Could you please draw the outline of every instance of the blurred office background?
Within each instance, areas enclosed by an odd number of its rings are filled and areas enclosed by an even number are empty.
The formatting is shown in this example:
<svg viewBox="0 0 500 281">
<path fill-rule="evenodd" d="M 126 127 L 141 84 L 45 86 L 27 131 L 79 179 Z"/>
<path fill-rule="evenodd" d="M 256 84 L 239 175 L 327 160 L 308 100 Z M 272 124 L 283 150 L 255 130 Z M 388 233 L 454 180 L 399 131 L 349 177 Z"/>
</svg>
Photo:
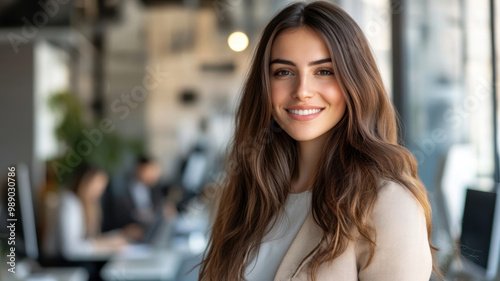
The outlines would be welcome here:
<svg viewBox="0 0 500 281">
<path fill-rule="evenodd" d="M 197 263 L 206 243 L 206 232 L 211 199 L 223 172 L 224 157 L 232 130 L 234 110 L 260 33 L 269 19 L 290 1 L 276 0 L 2 0 L 0 6 L 0 159 L 2 185 L 8 187 L 8 167 L 16 167 L 17 191 L 16 274 L 8 273 L 9 249 L 6 243 L 1 245 L 2 280 L 31 280 L 36 277 L 52 280 L 196 280 L 196 270 L 187 273 Z M 496 196 L 499 181 L 498 146 L 497 73 L 500 4 L 492 0 L 338 0 L 332 2 L 341 6 L 358 22 L 371 44 L 388 91 L 401 118 L 402 140 L 418 159 L 421 176 L 433 205 L 434 228 L 433 241 L 439 249 L 438 260 L 447 280 L 500 280 L 498 272 L 500 249 L 500 203 Z M 118 223 L 124 211 L 117 199 L 126 195 L 141 163 L 148 162 L 160 168 L 153 186 L 159 193 L 148 198 L 159 196 L 161 220 L 152 219 L 123 251 L 103 255 L 53 256 L 50 249 L 59 229 L 61 198 L 82 165 L 95 166 L 106 173 L 105 189 L 99 199 L 102 209 L 99 218 L 102 233 L 121 231 L 127 225 Z M 2 241 L 7 243 L 10 232 L 6 227 L 7 189 L 2 189 Z"/>
</svg>

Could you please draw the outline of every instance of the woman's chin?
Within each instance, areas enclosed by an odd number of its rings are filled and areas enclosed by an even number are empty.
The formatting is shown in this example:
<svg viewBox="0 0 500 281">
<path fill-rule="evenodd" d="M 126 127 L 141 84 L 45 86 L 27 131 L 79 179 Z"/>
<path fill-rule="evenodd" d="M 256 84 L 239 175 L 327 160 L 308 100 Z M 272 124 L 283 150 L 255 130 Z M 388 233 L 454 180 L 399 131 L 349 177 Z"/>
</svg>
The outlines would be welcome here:
<svg viewBox="0 0 500 281">
<path fill-rule="evenodd" d="M 295 132 L 291 133 L 288 133 L 288 135 L 298 142 L 304 142 L 314 140 L 318 138 L 322 134 L 313 133 Z"/>
</svg>

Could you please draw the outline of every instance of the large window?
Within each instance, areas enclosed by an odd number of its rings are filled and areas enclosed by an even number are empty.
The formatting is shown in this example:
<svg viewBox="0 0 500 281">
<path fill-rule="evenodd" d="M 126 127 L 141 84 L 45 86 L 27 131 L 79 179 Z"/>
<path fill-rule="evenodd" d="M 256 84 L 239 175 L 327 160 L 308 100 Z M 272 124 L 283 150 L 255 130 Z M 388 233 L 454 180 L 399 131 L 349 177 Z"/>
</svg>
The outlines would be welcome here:
<svg viewBox="0 0 500 281">
<path fill-rule="evenodd" d="M 474 157 L 463 163 L 445 163 L 471 168 L 479 180 L 490 182 L 493 178 L 494 163 L 493 150 L 492 84 L 492 70 L 489 6 L 489 0 L 457 1 L 407 1 L 405 40 L 407 60 L 406 78 L 408 82 L 406 105 L 408 111 L 406 123 L 407 131 L 406 142 L 419 161 L 422 180 L 431 191 L 439 182 L 439 171 L 450 150 L 457 146 L 467 147 Z"/>
<path fill-rule="evenodd" d="M 399 35 L 402 39 L 404 54 L 400 59 L 404 60 L 401 74 L 394 71 L 394 79 L 402 79 L 405 83 L 401 88 L 402 102 L 399 109 L 403 109 L 402 113 L 405 129 L 405 143 L 419 161 L 419 174 L 429 192 L 434 214 L 434 242 L 441 250 L 438 254 L 438 260 L 442 265 L 454 257 L 455 249 L 453 244 L 460 237 L 466 189 L 470 187 L 487 190 L 493 189 L 495 166 L 493 88 L 493 65 L 491 31 L 490 0 L 425 0 L 423 1 L 405 1 L 403 16 L 404 27 Z"/>
</svg>

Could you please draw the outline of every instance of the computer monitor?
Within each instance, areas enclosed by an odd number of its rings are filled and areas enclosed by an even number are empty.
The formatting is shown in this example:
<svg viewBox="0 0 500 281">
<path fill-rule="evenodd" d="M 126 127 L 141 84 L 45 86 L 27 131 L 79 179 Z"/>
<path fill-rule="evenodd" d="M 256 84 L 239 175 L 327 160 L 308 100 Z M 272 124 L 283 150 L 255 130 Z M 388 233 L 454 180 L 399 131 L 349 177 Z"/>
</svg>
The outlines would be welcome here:
<svg viewBox="0 0 500 281">
<path fill-rule="evenodd" d="M 206 156 L 203 152 L 199 151 L 193 151 L 189 156 L 186 163 L 186 166 L 183 172 L 182 181 L 182 186 L 187 190 L 191 192 L 199 193 L 202 188 L 203 181 L 206 173 L 208 161 Z"/>
<path fill-rule="evenodd" d="M 460 238 L 460 253 L 462 258 L 464 271 L 476 277 L 490 280 L 496 277 L 498 270 L 500 251 L 500 192 L 489 192 L 471 189 L 467 189 L 463 215 L 462 224 L 462 230 Z"/>
<path fill-rule="evenodd" d="M 477 166 L 475 159 L 476 152 L 472 146 L 468 144 L 456 144 L 451 146 L 447 154 L 442 173 L 442 177 L 439 187 L 443 197 L 445 223 L 445 227 L 453 240 L 458 240 L 461 233 L 462 217 L 464 208 L 466 192 L 467 188 L 476 182 L 477 174 L 476 168 Z"/>
<path fill-rule="evenodd" d="M 11 246 L 15 248 L 16 262 L 23 258 L 28 258 L 32 260 L 37 260 L 39 254 L 37 241 L 35 220 L 32 195 L 28 169 L 25 164 L 19 164 L 14 166 L 13 177 L 14 181 L 6 187 L 13 187 L 13 182 L 16 190 L 12 192 L 6 188 L 2 192 L 1 198 L 3 199 L 1 205 L 0 220 L 1 230 L 2 242 L 4 249 L 10 250 Z M 15 203 L 10 205 L 15 209 L 8 210 L 9 197 L 14 198 L 9 201 Z M 11 236 L 15 238 L 15 244 L 8 241 Z M 8 225 L 13 225 L 14 227 L 7 228 Z"/>
</svg>

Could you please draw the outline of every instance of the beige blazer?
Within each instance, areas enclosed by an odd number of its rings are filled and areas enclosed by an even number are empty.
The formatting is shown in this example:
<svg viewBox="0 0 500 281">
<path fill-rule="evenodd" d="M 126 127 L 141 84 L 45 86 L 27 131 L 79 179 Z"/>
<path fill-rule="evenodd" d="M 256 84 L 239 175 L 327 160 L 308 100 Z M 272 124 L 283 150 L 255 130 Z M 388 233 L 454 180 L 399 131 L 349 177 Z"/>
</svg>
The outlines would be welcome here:
<svg viewBox="0 0 500 281">
<path fill-rule="evenodd" d="M 377 233 L 375 254 L 370 265 L 364 268 L 369 256 L 369 246 L 366 241 L 359 239 L 350 242 L 345 252 L 333 261 L 329 263 L 322 264 L 318 269 L 316 276 L 316 281 L 424 281 L 428 281 L 432 271 L 432 261 L 430 248 L 428 242 L 425 217 L 422 207 L 407 189 L 394 182 L 386 182 L 380 191 L 372 213 L 373 221 Z M 310 212 L 279 266 L 274 281 L 303 281 L 310 280 L 306 269 L 312 258 L 310 257 L 301 263 L 302 259 L 317 246 L 322 236 L 322 230 L 315 222 Z"/>
</svg>

